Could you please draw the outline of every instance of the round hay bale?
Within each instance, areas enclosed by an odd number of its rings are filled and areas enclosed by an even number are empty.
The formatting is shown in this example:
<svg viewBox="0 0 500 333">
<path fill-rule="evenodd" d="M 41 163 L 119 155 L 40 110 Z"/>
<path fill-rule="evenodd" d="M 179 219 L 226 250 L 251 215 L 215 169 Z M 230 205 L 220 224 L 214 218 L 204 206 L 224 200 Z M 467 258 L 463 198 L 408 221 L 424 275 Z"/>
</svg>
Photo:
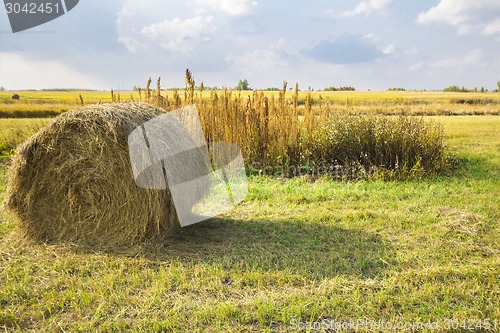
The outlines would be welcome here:
<svg viewBox="0 0 500 333">
<path fill-rule="evenodd" d="M 128 136 L 134 128 L 166 111 L 140 103 L 117 103 L 104 105 L 92 105 L 60 115 L 18 148 L 12 162 L 5 205 L 18 218 L 20 228 L 32 239 L 47 242 L 69 242 L 90 245 L 131 245 L 146 241 L 164 241 L 165 237 L 179 227 L 174 205 L 168 190 L 154 190 L 141 188 L 136 185 L 132 172 L 128 146 Z M 173 131 L 181 133 L 184 129 L 180 128 Z"/>
<path fill-rule="evenodd" d="M 19 100 L 20 98 L 21 97 L 17 94 L 13 94 L 12 96 L 12 100 Z"/>
</svg>

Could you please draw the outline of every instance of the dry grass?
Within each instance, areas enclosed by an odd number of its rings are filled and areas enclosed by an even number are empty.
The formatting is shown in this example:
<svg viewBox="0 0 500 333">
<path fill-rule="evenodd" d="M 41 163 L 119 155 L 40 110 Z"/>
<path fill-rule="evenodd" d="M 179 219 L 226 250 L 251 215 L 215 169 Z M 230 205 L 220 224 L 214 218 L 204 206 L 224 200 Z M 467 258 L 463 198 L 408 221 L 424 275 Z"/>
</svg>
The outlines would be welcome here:
<svg viewBox="0 0 500 333">
<path fill-rule="evenodd" d="M 369 117 L 362 111 L 347 117 L 333 107 L 335 100 L 325 101 L 321 96 L 318 102 L 309 92 L 302 101 L 297 85 L 289 98 L 287 94 L 288 88 L 286 81 L 277 97 L 256 91 L 250 94 L 224 89 L 220 92 L 212 91 L 204 97 L 202 88 L 197 92 L 192 74 L 186 70 L 186 89 L 182 98 L 176 91 L 171 99 L 168 95 L 162 95 L 161 82 L 158 78 L 156 89 L 151 89 L 151 79 L 146 83 L 146 88 L 140 91 L 140 99 L 170 111 L 185 105 L 195 104 L 199 112 L 207 143 L 220 141 L 235 143 L 241 147 L 247 165 L 257 172 L 278 174 L 288 177 L 306 173 L 321 173 L 335 171 L 341 168 L 353 178 L 371 176 L 374 169 L 391 178 L 419 176 L 438 173 L 447 165 L 447 156 L 442 142 L 443 134 L 438 125 L 408 116 L 401 115 L 394 119 L 371 113 Z M 392 103 L 399 99 L 386 99 L 378 103 Z M 363 172 L 352 171 L 361 167 Z"/>
<path fill-rule="evenodd" d="M 362 164 L 366 168 L 379 168 L 385 174 L 401 176 L 397 169 L 419 171 L 405 174 L 434 174 L 447 164 L 445 149 L 440 143 L 439 135 L 414 137 L 413 134 L 438 132 L 437 126 L 409 117 L 424 115 L 493 115 L 500 114 L 500 93 L 452 93 L 418 92 L 301 92 L 297 83 L 291 90 L 285 81 L 281 90 L 276 92 L 252 91 L 236 91 L 228 89 L 205 91 L 203 87 L 197 87 L 191 73 L 186 70 L 186 88 L 181 90 L 162 90 L 160 78 L 156 83 L 156 87 L 152 87 L 152 79 L 148 80 L 145 87 L 133 92 L 87 92 L 60 93 L 34 92 L 21 93 L 21 101 L 11 101 L 9 96 L 0 94 L 0 116 L 45 116 L 60 112 L 69 107 L 93 102 L 128 101 L 141 101 L 169 110 L 192 104 L 196 105 L 200 114 L 201 122 L 208 142 L 220 141 L 236 143 L 241 146 L 246 165 L 261 173 L 271 170 L 293 170 L 278 173 L 288 176 L 293 175 L 294 169 L 306 169 L 313 165 L 328 169 Z M 403 115 L 399 122 L 419 126 L 413 131 L 401 128 L 406 133 L 405 140 L 392 140 L 398 151 L 412 152 L 410 158 L 403 162 L 396 152 L 398 161 L 392 160 L 387 163 L 385 154 L 370 156 L 369 160 L 377 162 L 367 166 L 359 155 L 384 151 L 373 147 L 359 151 L 352 150 L 351 138 L 348 134 L 340 144 L 333 147 L 332 142 L 316 140 L 322 136 L 318 128 L 345 126 L 343 117 L 337 116 L 354 112 L 359 115 Z M 325 156 L 340 155 L 335 153 L 342 145 L 344 151 L 339 154 L 349 159 L 329 158 L 325 160 Z M 380 117 L 373 120 L 371 126 L 357 128 L 362 131 L 374 127 L 376 122 L 389 121 Z M 388 131 L 372 134 L 382 138 Z M 360 137 L 368 137 L 370 133 L 359 133 Z M 10 151 L 12 143 L 4 150 Z M 322 147 L 324 151 L 318 152 L 318 147 Z M 422 151 L 431 146 L 431 151 Z M 340 164 L 334 166 L 334 159 Z M 423 143 L 424 147 L 415 146 Z"/>
</svg>

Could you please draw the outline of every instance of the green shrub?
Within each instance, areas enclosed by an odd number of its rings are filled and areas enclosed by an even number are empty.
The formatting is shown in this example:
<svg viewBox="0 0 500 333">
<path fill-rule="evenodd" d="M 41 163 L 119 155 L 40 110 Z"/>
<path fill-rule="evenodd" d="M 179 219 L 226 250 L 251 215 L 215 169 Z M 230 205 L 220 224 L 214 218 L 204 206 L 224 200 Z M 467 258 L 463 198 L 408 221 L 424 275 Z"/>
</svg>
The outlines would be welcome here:
<svg viewBox="0 0 500 333">
<path fill-rule="evenodd" d="M 385 178 L 399 178 L 403 177 L 431 175 L 443 170 L 447 163 L 447 156 L 445 147 L 443 143 L 444 133 L 442 128 L 438 123 L 426 122 L 421 118 L 402 116 L 393 117 L 378 115 L 337 114 L 330 117 L 326 124 L 319 128 L 313 135 L 308 154 L 310 161 L 317 167 L 321 165 L 323 170 L 334 171 L 343 170 L 342 176 L 349 175 L 357 178 L 369 175 L 381 175 Z"/>
</svg>

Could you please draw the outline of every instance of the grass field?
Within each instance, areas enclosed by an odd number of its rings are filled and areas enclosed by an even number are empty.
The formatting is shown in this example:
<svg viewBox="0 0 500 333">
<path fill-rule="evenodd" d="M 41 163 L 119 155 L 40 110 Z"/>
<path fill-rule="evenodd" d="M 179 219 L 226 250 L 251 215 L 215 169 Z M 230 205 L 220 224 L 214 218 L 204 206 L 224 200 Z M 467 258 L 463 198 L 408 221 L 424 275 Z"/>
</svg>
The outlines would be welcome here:
<svg viewBox="0 0 500 333">
<path fill-rule="evenodd" d="M 0 157 L 2 156 L 11 155 L 16 146 L 38 131 L 42 127 L 47 124 L 50 118 L 9 118 L 0 120 Z"/>
<path fill-rule="evenodd" d="M 357 111 L 390 114 L 439 115 L 476 115 L 483 114 L 496 115 L 500 114 L 500 93 L 454 93 L 432 92 L 404 92 L 400 91 L 382 92 L 373 91 L 363 92 L 323 92 L 298 92 L 298 99 L 300 104 L 304 104 L 309 93 L 314 103 L 313 107 L 318 111 L 326 108 L 341 111 Z M 16 92 L 0 92 L 0 117 L 6 118 L 21 117 L 47 117 L 81 106 L 82 99 L 84 104 L 101 103 L 108 103 L 112 101 L 112 95 L 110 91 L 55 92 L 35 91 L 17 92 L 20 96 L 20 100 L 12 100 L 11 95 Z M 141 95 L 136 91 L 114 92 L 113 100 L 130 101 L 139 101 L 147 98 L 144 89 Z M 173 90 L 162 90 L 161 95 L 172 100 L 174 94 Z M 209 99 L 211 91 L 205 91 L 201 93 L 197 90 L 197 98 Z M 245 97 L 252 95 L 251 91 L 241 92 L 233 91 L 234 97 L 238 96 Z M 278 98 L 279 92 L 264 92 L 265 96 Z M 288 90 L 287 94 L 290 98 L 295 93 Z M 179 95 L 184 99 L 184 92 L 179 90 Z"/>
<path fill-rule="evenodd" d="M 95 331 L 182 332 L 237 332 L 314 331 L 318 322 L 332 326 L 335 322 L 365 320 L 357 331 L 386 332 L 369 326 L 380 320 L 406 323 L 407 332 L 470 332 L 500 332 L 500 245 L 499 241 L 500 199 L 500 118 L 493 116 L 431 117 L 445 125 L 446 143 L 462 162 L 459 168 L 446 175 L 423 180 L 396 182 L 369 181 L 337 182 L 321 179 L 313 182 L 304 177 L 288 180 L 265 177 L 251 177 L 248 199 L 228 214 L 184 229 L 179 235 L 167 240 L 163 247 L 142 246 L 105 251 L 67 245 L 32 244 L 18 239 L 15 224 L 2 211 L 0 229 L 0 327 L 7 331 L 81 332 Z M 29 125 L 34 120 L 22 120 L 6 123 L 0 119 L 0 131 Z M 0 198 L 6 187 L 6 166 L 0 172 Z M 427 328 L 418 323 L 437 325 Z"/>
</svg>

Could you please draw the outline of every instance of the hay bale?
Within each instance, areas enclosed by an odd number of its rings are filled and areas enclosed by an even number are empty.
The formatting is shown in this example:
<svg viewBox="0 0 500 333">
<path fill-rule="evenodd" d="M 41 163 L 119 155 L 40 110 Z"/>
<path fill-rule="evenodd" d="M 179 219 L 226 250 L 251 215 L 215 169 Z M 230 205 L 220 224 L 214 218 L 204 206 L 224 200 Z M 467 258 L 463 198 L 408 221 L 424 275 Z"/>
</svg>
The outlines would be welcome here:
<svg viewBox="0 0 500 333">
<path fill-rule="evenodd" d="M 20 98 L 21 97 L 17 94 L 13 94 L 12 96 L 12 100 L 19 100 Z"/>
<path fill-rule="evenodd" d="M 69 242 L 96 245 L 130 245 L 145 241 L 158 240 L 163 241 L 166 236 L 178 228 L 179 224 L 173 203 L 168 190 L 151 190 L 138 187 L 133 178 L 128 148 L 128 136 L 135 127 L 165 112 L 150 105 L 136 103 L 117 103 L 104 105 L 93 105 L 62 114 L 19 147 L 13 159 L 10 171 L 8 188 L 5 205 L 18 218 L 20 227 L 32 239 L 47 242 Z M 174 129 L 180 133 L 184 128 Z"/>
</svg>

